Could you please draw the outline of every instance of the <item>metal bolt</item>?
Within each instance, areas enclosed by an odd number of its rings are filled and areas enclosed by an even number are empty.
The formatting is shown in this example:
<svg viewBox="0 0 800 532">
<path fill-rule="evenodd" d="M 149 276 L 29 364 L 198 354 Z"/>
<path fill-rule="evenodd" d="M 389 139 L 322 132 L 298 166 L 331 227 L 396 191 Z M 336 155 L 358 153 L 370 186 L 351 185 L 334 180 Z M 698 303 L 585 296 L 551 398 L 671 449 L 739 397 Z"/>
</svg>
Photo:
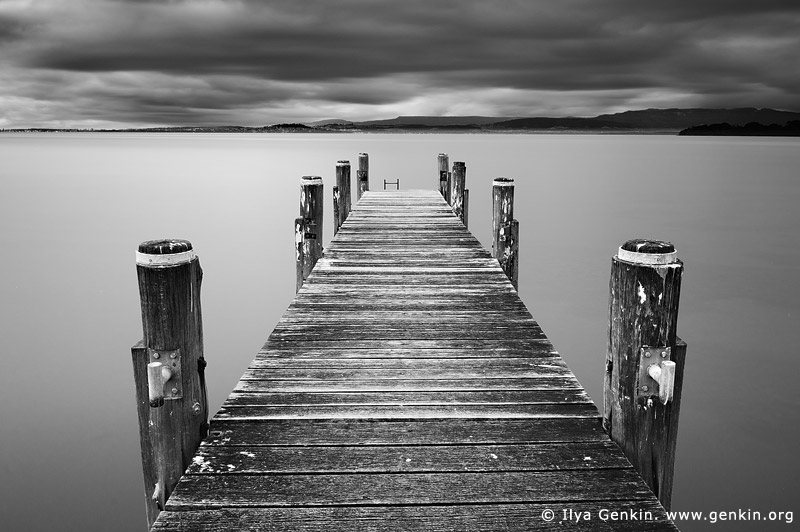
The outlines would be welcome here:
<svg viewBox="0 0 800 532">
<path fill-rule="evenodd" d="M 173 388 L 172 390 L 172 394 L 174 395 L 178 393 L 178 389 L 177 388 Z"/>
<path fill-rule="evenodd" d="M 198 403 L 200 402 L 194 402 L 192 406 L 192 410 L 194 415 L 199 415 L 201 412 L 201 405 Z"/>
<path fill-rule="evenodd" d="M 154 353 L 153 354 L 153 358 L 156 359 L 160 358 L 160 354 L 156 352 Z"/>
<path fill-rule="evenodd" d="M 648 351 L 645 352 L 645 357 L 648 358 L 652 357 L 651 356 L 651 353 Z"/>
<path fill-rule="evenodd" d="M 641 388 L 641 389 L 643 392 L 647 392 L 649 389 L 650 388 L 646 385 L 643 385 Z"/>
<path fill-rule="evenodd" d="M 177 354 L 175 353 L 171 353 L 170 356 L 171 359 L 175 359 L 177 356 Z"/>
<path fill-rule="evenodd" d="M 666 357 L 666 351 L 662 351 L 661 353 L 661 357 L 664 358 Z"/>
</svg>

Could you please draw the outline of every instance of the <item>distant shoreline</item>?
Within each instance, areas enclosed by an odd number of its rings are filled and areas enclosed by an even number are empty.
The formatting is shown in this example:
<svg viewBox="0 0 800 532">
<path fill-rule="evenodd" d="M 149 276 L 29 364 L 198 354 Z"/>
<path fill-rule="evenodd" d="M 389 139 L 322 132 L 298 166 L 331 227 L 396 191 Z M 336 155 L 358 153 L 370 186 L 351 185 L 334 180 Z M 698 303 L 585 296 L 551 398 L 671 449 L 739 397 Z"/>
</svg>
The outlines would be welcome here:
<svg viewBox="0 0 800 532">
<path fill-rule="evenodd" d="M 256 133 L 348 133 L 475 134 L 503 134 L 678 135 L 763 135 L 795 136 L 792 132 L 800 127 L 800 113 L 762 108 L 712 109 L 693 108 L 689 109 L 651 109 L 622 112 L 591 117 L 530 117 L 526 118 L 474 116 L 400 116 L 390 119 L 355 122 L 350 120 L 330 119 L 307 123 L 282 123 L 260 126 L 222 125 L 137 127 L 109 129 L 87 128 L 61 128 L 35 127 L 2 129 L 0 132 L 23 133 Z"/>
<path fill-rule="evenodd" d="M 221 134 L 283 134 L 290 133 L 313 134 L 470 134 L 496 134 L 537 135 L 552 134 L 575 135 L 677 135 L 681 131 L 676 129 L 629 129 L 623 130 L 601 129 L 567 129 L 563 128 L 543 129 L 473 129 L 430 127 L 428 128 L 364 128 L 342 129 L 311 128 L 307 129 L 296 129 L 286 128 L 282 129 L 242 128 L 231 129 L 227 128 L 186 128 L 102 129 L 57 129 L 45 128 L 1 129 L 0 133 L 93 133 L 116 134 L 132 133 L 141 134 Z"/>
</svg>

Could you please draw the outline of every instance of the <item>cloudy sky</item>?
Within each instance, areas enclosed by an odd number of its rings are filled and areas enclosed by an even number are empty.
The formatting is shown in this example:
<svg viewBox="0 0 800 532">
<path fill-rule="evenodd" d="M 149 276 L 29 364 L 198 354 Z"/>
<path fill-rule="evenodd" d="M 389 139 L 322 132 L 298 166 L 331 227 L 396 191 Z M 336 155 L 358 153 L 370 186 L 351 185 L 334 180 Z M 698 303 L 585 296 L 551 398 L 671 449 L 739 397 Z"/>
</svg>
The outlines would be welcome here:
<svg viewBox="0 0 800 532">
<path fill-rule="evenodd" d="M 768 107 L 800 111 L 800 0 L 229 0 L 0 0 L 0 127 L 111 127 L 157 125 L 234 124 L 255 125 L 337 118 L 357 120 L 388 118 L 400 115 L 581 116 L 652 107 Z"/>
</svg>

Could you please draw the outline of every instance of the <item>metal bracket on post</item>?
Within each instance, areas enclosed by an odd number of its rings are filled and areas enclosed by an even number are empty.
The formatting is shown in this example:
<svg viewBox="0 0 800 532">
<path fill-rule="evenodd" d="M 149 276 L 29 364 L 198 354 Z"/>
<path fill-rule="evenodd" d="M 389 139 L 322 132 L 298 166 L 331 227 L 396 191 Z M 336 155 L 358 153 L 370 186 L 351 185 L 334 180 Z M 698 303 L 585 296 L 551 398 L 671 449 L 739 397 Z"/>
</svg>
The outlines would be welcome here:
<svg viewBox="0 0 800 532">
<path fill-rule="evenodd" d="M 675 364 L 671 359 L 671 347 L 642 347 L 639 351 L 639 372 L 637 382 L 637 397 L 644 397 L 659 396 L 663 404 L 667 404 L 672 400 L 674 391 Z"/>
<path fill-rule="evenodd" d="M 155 350 L 147 347 L 148 357 L 148 363 L 158 362 L 162 363 L 164 367 L 170 370 L 171 376 L 168 381 L 164 383 L 164 400 L 173 400 L 182 398 L 181 375 L 181 357 L 180 350 Z"/>
</svg>

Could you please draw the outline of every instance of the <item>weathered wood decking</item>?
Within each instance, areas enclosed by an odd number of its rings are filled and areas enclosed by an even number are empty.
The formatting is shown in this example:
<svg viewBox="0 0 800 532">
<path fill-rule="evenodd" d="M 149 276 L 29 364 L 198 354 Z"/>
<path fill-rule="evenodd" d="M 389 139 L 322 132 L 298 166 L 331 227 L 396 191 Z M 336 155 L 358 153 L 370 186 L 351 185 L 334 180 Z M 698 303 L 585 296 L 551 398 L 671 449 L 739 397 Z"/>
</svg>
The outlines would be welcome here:
<svg viewBox="0 0 800 532">
<path fill-rule="evenodd" d="M 295 530 L 327 532 L 373 530 L 468 531 L 560 529 L 581 530 L 676 530 L 651 492 L 602 429 L 598 411 L 532 317 L 495 260 L 461 224 L 438 192 L 432 191 L 367 192 L 347 219 L 263 348 L 211 424 L 211 432 L 157 520 L 154 530 Z M 635 520 L 603 521 L 597 513 L 602 509 L 630 512 Z M 591 512 L 591 519 L 569 525 L 560 522 L 564 511 Z M 547 509 L 555 511 L 553 524 L 542 516 Z"/>
</svg>

